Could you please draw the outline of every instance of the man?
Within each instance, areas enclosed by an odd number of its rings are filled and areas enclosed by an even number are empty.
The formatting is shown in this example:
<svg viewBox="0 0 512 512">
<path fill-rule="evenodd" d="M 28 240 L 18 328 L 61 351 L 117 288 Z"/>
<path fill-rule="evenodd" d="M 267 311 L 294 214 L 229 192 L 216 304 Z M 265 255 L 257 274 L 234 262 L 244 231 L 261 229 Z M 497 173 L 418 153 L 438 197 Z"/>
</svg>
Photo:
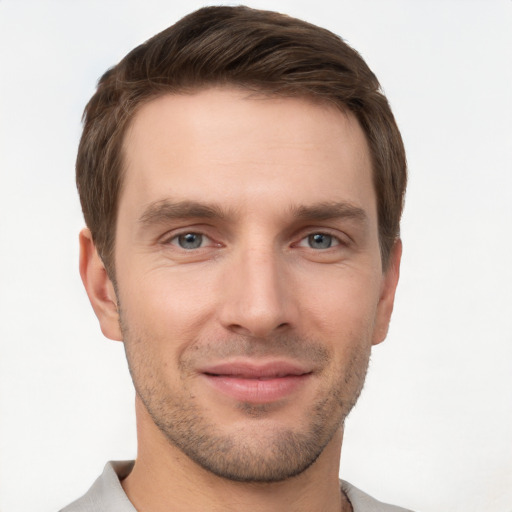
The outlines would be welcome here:
<svg viewBox="0 0 512 512">
<path fill-rule="evenodd" d="M 191 14 L 137 48 L 103 76 L 84 114 L 84 128 L 77 159 L 77 182 L 87 227 L 80 233 L 82 279 L 105 337 L 123 341 L 136 392 L 138 451 L 136 462 L 110 463 L 88 493 L 64 511 L 297 511 L 395 511 L 403 509 L 380 503 L 338 478 L 344 420 L 361 392 L 372 346 L 385 340 L 398 279 L 401 248 L 399 229 L 406 179 L 405 155 L 399 131 L 376 79 L 359 55 L 329 31 L 279 14 L 240 7 L 208 7 Z"/>
</svg>

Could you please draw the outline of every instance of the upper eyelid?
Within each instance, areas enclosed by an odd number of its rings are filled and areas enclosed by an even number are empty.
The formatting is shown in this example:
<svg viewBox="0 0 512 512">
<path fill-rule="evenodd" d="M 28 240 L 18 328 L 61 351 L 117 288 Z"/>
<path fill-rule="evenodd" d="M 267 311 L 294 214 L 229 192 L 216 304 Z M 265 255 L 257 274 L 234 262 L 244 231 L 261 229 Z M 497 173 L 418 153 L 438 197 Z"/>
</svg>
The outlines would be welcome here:
<svg viewBox="0 0 512 512">
<path fill-rule="evenodd" d="M 331 236 L 337 239 L 340 243 L 346 245 L 354 241 L 352 237 L 347 233 L 338 229 L 330 227 L 324 226 L 306 226 L 297 231 L 294 237 L 296 241 L 301 241 L 309 236 L 316 234 L 323 234 Z"/>
<path fill-rule="evenodd" d="M 163 239 L 161 243 L 171 245 L 178 247 L 180 246 L 177 242 L 178 238 L 185 235 L 190 234 L 200 235 L 202 238 L 202 242 L 201 247 L 196 248 L 199 249 L 204 248 L 215 243 L 213 239 L 207 235 L 203 233 L 191 231 L 185 231 L 180 233 L 174 234 L 168 237 Z"/>
<path fill-rule="evenodd" d="M 309 236 L 316 234 L 323 234 L 331 236 L 340 242 L 340 244 L 345 245 L 352 243 L 353 239 L 349 234 L 336 228 L 325 226 L 314 225 L 302 227 L 289 236 L 292 245 L 296 244 Z M 168 243 L 172 240 L 180 236 L 190 233 L 199 234 L 211 241 L 216 242 L 217 237 L 211 232 L 214 227 L 205 225 L 201 223 L 174 228 L 167 231 L 158 237 L 158 243 Z"/>
<path fill-rule="evenodd" d="M 195 234 L 199 234 L 208 238 L 212 239 L 212 236 L 208 233 L 208 229 L 202 224 L 200 225 L 189 225 L 181 227 L 176 227 L 168 230 L 164 233 L 158 237 L 159 241 L 168 241 L 179 236 L 191 233 Z"/>
<path fill-rule="evenodd" d="M 336 240 L 336 244 L 328 248 L 322 249 L 324 250 L 333 249 L 340 246 L 344 246 L 346 247 L 349 243 L 338 236 L 327 232 L 321 231 L 314 231 L 302 237 L 296 242 L 292 245 L 298 245 L 311 236 L 316 234 L 320 234 L 329 236 Z"/>
</svg>

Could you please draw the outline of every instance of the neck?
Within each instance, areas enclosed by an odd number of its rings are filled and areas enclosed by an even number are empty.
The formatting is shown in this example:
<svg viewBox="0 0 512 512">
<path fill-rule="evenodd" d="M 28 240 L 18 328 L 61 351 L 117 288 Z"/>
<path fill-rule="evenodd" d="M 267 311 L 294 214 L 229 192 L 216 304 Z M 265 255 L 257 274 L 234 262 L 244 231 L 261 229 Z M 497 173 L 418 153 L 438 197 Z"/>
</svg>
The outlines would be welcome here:
<svg viewBox="0 0 512 512">
<path fill-rule="evenodd" d="M 199 466 L 168 441 L 154 424 L 141 404 L 137 404 L 138 443 L 139 447 L 137 459 L 131 474 L 121 483 L 127 496 L 139 512 L 168 512 L 170 503 L 176 512 L 195 510 L 211 511 L 216 510 L 243 512 L 257 510 L 263 512 L 281 512 L 285 510 L 292 512 L 319 510 L 327 512 L 351 511 L 351 507 L 345 496 L 341 493 L 338 478 L 342 433 L 341 427 L 313 465 L 297 476 L 283 481 L 271 483 L 242 483 L 219 477 Z"/>
</svg>

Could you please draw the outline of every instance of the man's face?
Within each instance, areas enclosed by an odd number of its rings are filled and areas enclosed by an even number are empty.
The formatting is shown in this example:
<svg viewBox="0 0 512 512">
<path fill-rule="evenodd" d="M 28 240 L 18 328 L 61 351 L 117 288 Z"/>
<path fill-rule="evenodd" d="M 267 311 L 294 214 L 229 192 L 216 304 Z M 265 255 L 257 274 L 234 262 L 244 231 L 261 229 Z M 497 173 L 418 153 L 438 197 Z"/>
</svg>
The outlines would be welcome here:
<svg viewBox="0 0 512 512">
<path fill-rule="evenodd" d="M 279 481 L 307 469 L 327 447 L 338 446 L 342 423 L 361 392 L 372 344 L 382 340 L 387 328 L 396 281 L 381 272 L 376 204 L 369 153 L 363 132 L 352 115 L 301 99 L 255 97 L 236 89 L 216 88 L 189 95 L 167 95 L 142 106 L 127 133 L 124 146 L 126 173 L 120 199 L 116 238 L 115 261 L 122 333 L 135 388 L 150 418 L 167 440 L 204 468 L 220 476 L 243 481 Z"/>
</svg>

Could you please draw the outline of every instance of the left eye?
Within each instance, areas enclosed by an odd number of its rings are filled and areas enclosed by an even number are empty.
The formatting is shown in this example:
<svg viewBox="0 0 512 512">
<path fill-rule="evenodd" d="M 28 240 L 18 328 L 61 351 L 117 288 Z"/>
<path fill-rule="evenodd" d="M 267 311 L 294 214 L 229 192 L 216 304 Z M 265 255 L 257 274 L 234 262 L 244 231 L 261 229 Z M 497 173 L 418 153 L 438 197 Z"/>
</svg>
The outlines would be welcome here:
<svg viewBox="0 0 512 512">
<path fill-rule="evenodd" d="M 191 233 L 186 233 L 175 236 L 171 241 L 171 244 L 177 245 L 183 249 L 190 250 L 199 248 L 210 239 L 204 235 L 199 233 L 189 232 Z"/>
<path fill-rule="evenodd" d="M 327 249 L 339 245 L 339 240 L 335 237 L 331 235 L 323 233 L 314 233 L 301 240 L 299 246 L 312 248 L 315 249 Z"/>
</svg>

